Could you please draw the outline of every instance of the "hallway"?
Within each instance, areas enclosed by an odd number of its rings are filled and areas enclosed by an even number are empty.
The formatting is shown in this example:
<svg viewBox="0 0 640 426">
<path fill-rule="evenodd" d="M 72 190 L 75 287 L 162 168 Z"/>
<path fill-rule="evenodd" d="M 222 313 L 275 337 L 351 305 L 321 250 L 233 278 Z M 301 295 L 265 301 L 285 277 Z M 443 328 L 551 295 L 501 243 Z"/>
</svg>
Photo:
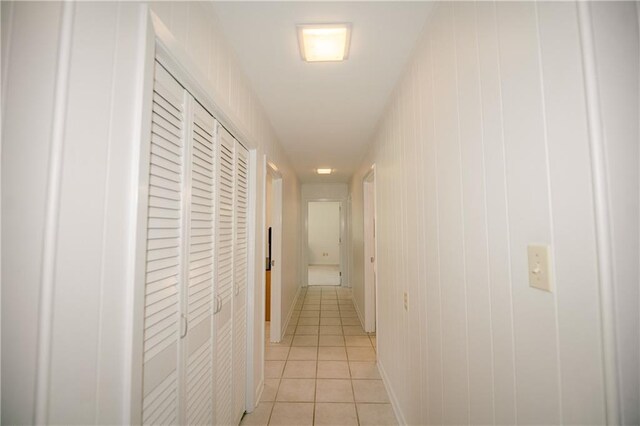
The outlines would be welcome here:
<svg viewBox="0 0 640 426">
<path fill-rule="evenodd" d="M 363 331 L 352 302 L 350 289 L 323 286 L 302 289 L 284 339 L 279 343 L 267 343 L 265 350 L 265 386 L 260 403 L 253 413 L 245 415 L 242 425 L 392 425 L 396 422 L 388 397 L 377 368 L 375 351 L 376 335 L 368 335 Z M 269 326 L 266 331 L 268 341 Z"/>
<path fill-rule="evenodd" d="M 0 178 L 1 382 L 0 424 L 355 425 L 640 425 L 640 1 L 221 1 L 45 2 L 2 0 L 0 10 L 1 107 Z M 326 226 L 314 226 L 313 217 L 321 217 Z"/>
</svg>

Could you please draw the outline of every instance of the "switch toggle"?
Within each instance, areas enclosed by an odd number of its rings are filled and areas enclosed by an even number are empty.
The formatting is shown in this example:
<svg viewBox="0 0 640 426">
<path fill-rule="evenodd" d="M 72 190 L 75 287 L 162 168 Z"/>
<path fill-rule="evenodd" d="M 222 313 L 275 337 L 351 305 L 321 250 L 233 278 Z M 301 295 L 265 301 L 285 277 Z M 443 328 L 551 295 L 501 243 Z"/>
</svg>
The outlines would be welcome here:
<svg viewBox="0 0 640 426">
<path fill-rule="evenodd" d="M 528 248 L 528 258 L 529 280 L 530 286 L 536 288 L 546 291 L 551 292 L 550 260 L 549 257 L 549 247 L 542 245 L 530 245 Z"/>
</svg>

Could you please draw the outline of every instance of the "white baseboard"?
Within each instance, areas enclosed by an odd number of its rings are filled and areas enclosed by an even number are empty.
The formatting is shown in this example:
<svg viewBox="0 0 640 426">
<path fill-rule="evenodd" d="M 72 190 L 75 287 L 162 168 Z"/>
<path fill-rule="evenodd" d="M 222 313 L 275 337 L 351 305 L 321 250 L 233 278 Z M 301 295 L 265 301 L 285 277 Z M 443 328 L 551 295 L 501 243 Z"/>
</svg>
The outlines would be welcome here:
<svg viewBox="0 0 640 426">
<path fill-rule="evenodd" d="M 296 305 L 299 298 L 302 287 L 300 286 L 297 291 L 295 296 L 289 308 L 289 310 L 287 316 L 286 321 L 283 322 L 283 325 L 281 331 L 281 335 L 282 339 L 285 336 L 287 327 L 288 327 L 289 323 Z"/>
<path fill-rule="evenodd" d="M 378 358 L 377 364 L 382 380 L 390 400 L 396 419 L 400 425 L 406 425 L 407 423 L 403 414 L 400 408 L 399 402 L 394 391 L 393 390 L 390 385 L 388 377 L 385 370 L 379 359 Z"/>
<path fill-rule="evenodd" d="M 264 378 L 262 378 L 259 383 L 254 392 L 255 392 L 255 397 L 254 402 L 255 400 L 255 405 L 254 409 L 258 406 L 262 394 L 264 389 Z"/>
<path fill-rule="evenodd" d="M 355 308 L 356 312 L 361 323 L 362 328 L 366 331 L 364 317 L 360 311 L 360 310 L 356 302 L 354 296 L 353 298 L 353 294 L 351 298 L 352 303 Z"/>
</svg>

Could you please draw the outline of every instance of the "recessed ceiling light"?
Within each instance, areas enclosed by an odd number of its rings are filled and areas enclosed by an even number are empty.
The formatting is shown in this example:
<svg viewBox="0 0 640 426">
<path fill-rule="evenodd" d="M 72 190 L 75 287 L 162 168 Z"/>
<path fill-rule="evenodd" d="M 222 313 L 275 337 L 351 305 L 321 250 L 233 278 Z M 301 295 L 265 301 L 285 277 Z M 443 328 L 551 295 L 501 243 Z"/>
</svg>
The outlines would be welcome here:
<svg viewBox="0 0 640 426">
<path fill-rule="evenodd" d="M 317 174 L 323 175 L 327 175 L 332 173 L 332 169 L 330 168 L 318 168 L 317 170 Z"/>
<path fill-rule="evenodd" d="M 347 58 L 349 49 L 351 30 L 351 24 L 320 24 L 318 25 L 298 25 L 298 39 L 302 58 L 308 62 L 331 61 L 341 61 Z"/>
</svg>

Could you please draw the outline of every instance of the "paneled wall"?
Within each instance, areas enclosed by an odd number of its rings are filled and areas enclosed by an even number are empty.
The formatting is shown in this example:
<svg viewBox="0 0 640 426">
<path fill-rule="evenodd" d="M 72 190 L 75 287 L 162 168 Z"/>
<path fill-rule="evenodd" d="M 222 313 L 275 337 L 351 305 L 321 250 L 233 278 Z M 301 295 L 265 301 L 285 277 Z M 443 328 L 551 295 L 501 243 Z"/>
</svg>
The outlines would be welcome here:
<svg viewBox="0 0 640 426">
<path fill-rule="evenodd" d="M 379 363 L 401 421 L 411 424 L 601 424 L 605 422 L 602 344 L 592 182 L 579 25 L 576 3 L 459 3 L 440 3 L 433 14 L 380 123 L 370 155 L 351 183 L 354 218 L 360 216 L 362 175 L 375 163 L 378 224 L 378 320 Z M 604 114 L 607 142 L 617 157 L 611 159 L 613 199 L 612 209 L 625 220 L 615 218 L 617 267 L 626 334 L 620 353 L 626 360 L 623 401 L 624 422 L 637 424 L 638 302 L 638 31 L 637 12 L 633 3 L 610 3 L 594 6 L 596 45 L 612 50 L 599 62 L 605 101 L 613 98 Z M 527 250 L 529 243 L 551 246 L 553 291 L 549 293 L 528 287 Z M 624 172 L 627 177 L 625 190 L 615 186 Z M 403 306 L 403 293 L 408 295 L 408 311 Z"/>
<path fill-rule="evenodd" d="M 2 423 L 90 423 L 129 424 L 132 372 L 141 366 L 131 366 L 134 283 L 137 197 L 143 96 L 145 65 L 149 50 L 149 6 L 145 3 L 2 3 L 2 108 Z M 206 76 L 201 85 L 247 139 L 242 141 L 257 151 L 256 202 L 256 271 L 264 271 L 262 214 L 263 156 L 267 153 L 283 174 L 284 224 L 283 256 L 285 261 L 283 284 L 298 288 L 300 186 L 262 109 L 219 31 L 216 19 L 205 2 L 164 2 L 151 5 L 199 73 Z M 262 377 L 263 285 L 257 285 L 251 309 L 256 309 L 254 368 L 254 393 L 259 391 Z M 286 313 L 293 302 L 292 297 L 281 304 Z M 40 417 L 35 418 L 38 388 L 39 396 Z"/>
</svg>

